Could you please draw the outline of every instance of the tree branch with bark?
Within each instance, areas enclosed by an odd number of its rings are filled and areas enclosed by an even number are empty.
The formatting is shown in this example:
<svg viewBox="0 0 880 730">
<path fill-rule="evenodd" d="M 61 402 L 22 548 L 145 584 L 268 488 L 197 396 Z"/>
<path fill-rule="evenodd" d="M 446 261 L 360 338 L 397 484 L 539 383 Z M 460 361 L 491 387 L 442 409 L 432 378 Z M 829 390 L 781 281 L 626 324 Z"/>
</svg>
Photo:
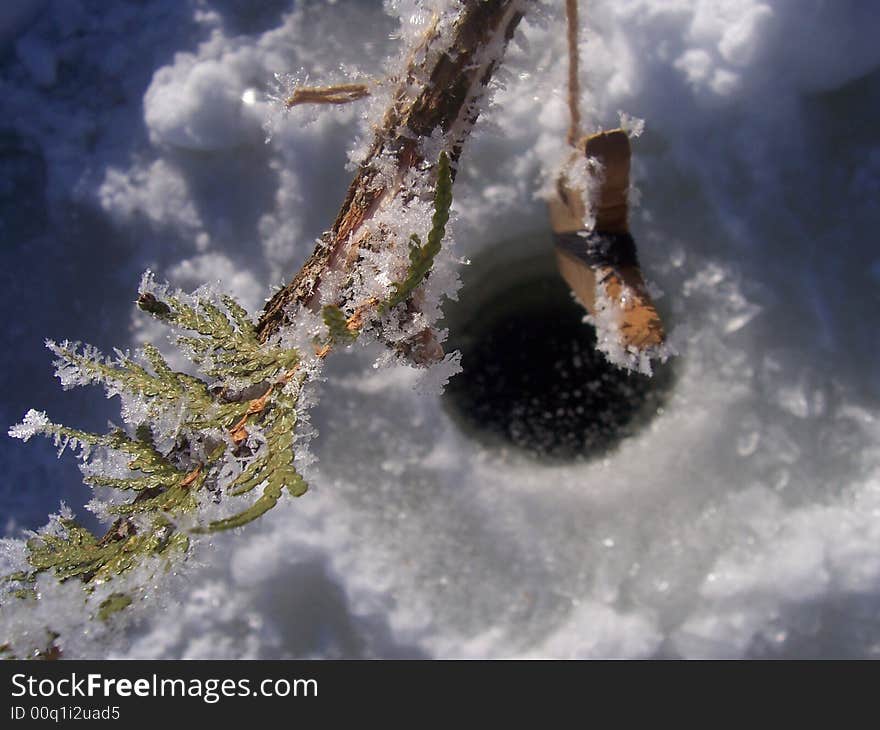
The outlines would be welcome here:
<svg viewBox="0 0 880 730">
<path fill-rule="evenodd" d="M 414 170 L 428 181 L 433 172 L 425 167 L 425 141 L 440 137 L 453 165 L 453 174 L 464 144 L 479 114 L 480 104 L 505 49 L 529 3 L 518 0 L 471 1 L 464 3 L 448 34 L 439 33 L 440 18 L 436 17 L 418 44 L 411 51 L 405 68 L 372 144 L 353 181 L 335 221 L 293 280 L 270 299 L 260 317 L 258 329 L 261 340 L 266 341 L 289 321 L 297 306 L 314 307 L 320 296 L 321 283 L 328 272 L 349 271 L 359 260 L 358 251 L 365 246 L 383 246 L 383 241 L 366 241 L 373 233 L 364 231 L 364 223 L 384 207 L 413 194 L 408 175 Z M 403 345 L 405 353 L 419 365 L 442 358 L 442 350 L 431 330 L 425 330 Z M 389 177 L 385 171 L 388 159 L 393 161 L 394 173 Z M 347 303 L 339 300 L 336 305 L 342 307 Z"/>
</svg>

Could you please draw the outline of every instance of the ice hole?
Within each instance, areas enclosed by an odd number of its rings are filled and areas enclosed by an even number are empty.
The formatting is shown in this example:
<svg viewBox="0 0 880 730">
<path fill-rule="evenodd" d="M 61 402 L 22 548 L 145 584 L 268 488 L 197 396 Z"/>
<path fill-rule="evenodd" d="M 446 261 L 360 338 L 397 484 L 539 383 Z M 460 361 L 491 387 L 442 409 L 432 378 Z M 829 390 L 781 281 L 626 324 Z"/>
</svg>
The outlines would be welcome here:
<svg viewBox="0 0 880 730">
<path fill-rule="evenodd" d="M 444 396 L 446 407 L 462 430 L 491 448 L 512 447 L 542 461 L 569 461 L 586 460 L 607 455 L 620 441 L 644 428 L 661 409 L 674 384 L 673 363 L 657 366 L 653 377 L 625 372 L 608 363 L 595 348 L 595 329 L 582 321 L 585 313 L 557 272 L 548 234 L 536 234 L 493 246 L 479 254 L 464 271 L 459 301 L 447 303 L 445 324 L 450 331 L 447 349 L 461 349 L 464 372 L 450 381 Z"/>
</svg>

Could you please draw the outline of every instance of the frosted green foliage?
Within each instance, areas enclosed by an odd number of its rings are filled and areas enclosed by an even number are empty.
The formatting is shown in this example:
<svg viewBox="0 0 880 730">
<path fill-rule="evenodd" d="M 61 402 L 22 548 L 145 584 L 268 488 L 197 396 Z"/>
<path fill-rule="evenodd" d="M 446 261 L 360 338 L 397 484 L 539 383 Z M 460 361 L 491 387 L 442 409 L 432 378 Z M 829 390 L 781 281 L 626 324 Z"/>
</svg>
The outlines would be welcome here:
<svg viewBox="0 0 880 730">
<path fill-rule="evenodd" d="M 411 235 L 410 250 L 410 263 L 405 280 L 393 284 L 394 291 L 384 306 L 389 309 L 405 301 L 422 282 L 432 268 L 436 256 L 440 251 L 452 202 L 452 176 L 448 156 L 441 151 L 438 162 L 437 182 L 434 197 L 434 210 L 431 229 L 428 235 L 426 243 L 422 244 L 421 239 L 415 234 Z"/>
<path fill-rule="evenodd" d="M 152 406 L 159 407 L 185 399 L 195 406 L 207 406 L 211 399 L 204 382 L 189 375 L 172 371 L 156 348 L 150 344 L 144 345 L 143 354 L 156 374 L 151 374 L 142 366 L 133 361 L 127 354 L 117 351 L 117 359 L 111 362 L 93 348 L 86 346 L 80 354 L 77 343 L 64 342 L 59 345 L 47 340 L 47 345 L 59 358 L 56 362 L 58 376 L 65 387 L 91 383 L 104 383 L 110 394 L 126 392 L 139 394 L 149 399 Z"/>
<path fill-rule="evenodd" d="M 137 429 L 135 438 L 130 437 L 123 429 L 116 429 L 105 435 L 94 434 L 52 423 L 46 419 L 41 428 L 43 434 L 52 436 L 61 449 L 76 446 L 82 448 L 82 455 L 87 459 L 93 447 L 102 447 L 120 452 L 129 457 L 128 466 L 130 473 L 125 476 L 98 473 L 85 475 L 84 481 L 91 486 L 109 487 L 120 490 L 132 490 L 139 493 L 132 502 L 108 507 L 108 513 L 125 514 L 149 511 L 155 509 L 187 511 L 195 507 L 192 484 L 181 488 L 180 484 L 186 477 L 186 471 L 178 467 L 167 457 L 158 451 L 153 444 L 149 427 L 145 423 Z"/>
<path fill-rule="evenodd" d="M 174 549 L 187 549 L 187 537 L 177 531 L 167 522 L 154 530 L 138 532 L 132 523 L 122 519 L 118 520 L 104 537 L 98 539 L 88 530 L 80 526 L 73 519 L 62 519 L 59 524 L 65 529 L 57 534 L 41 534 L 28 540 L 29 560 L 36 572 L 52 569 L 59 580 L 66 580 L 76 577 L 87 583 L 94 581 L 100 584 L 107 581 L 133 567 L 142 555 L 158 555 Z"/>
<path fill-rule="evenodd" d="M 113 593 L 99 605 L 98 618 L 105 622 L 114 614 L 127 608 L 132 602 L 132 598 L 124 593 Z"/>
<path fill-rule="evenodd" d="M 352 342 L 357 338 L 358 334 L 349 329 L 347 318 L 340 308 L 334 305 L 327 305 L 322 308 L 322 318 L 328 329 L 330 344 L 348 344 Z"/>
<path fill-rule="evenodd" d="M 229 493 L 233 495 L 242 495 L 265 483 L 262 495 L 246 510 L 234 516 L 210 523 L 207 528 L 199 528 L 198 531 L 217 531 L 241 526 L 257 518 L 275 506 L 285 487 L 293 497 L 302 496 L 307 490 L 307 484 L 295 468 L 293 462 L 294 455 L 291 447 L 296 423 L 296 401 L 282 391 L 275 396 L 275 406 L 266 417 L 264 427 L 268 432 L 266 449 L 232 482 Z"/>
<path fill-rule="evenodd" d="M 138 357 L 118 351 L 112 360 L 91 347 L 68 342 L 46 344 L 57 355 L 56 372 L 64 387 L 102 383 L 109 396 L 120 396 L 124 425 L 100 435 L 53 423 L 42 413 L 31 410 L 9 435 L 26 440 L 39 433 L 53 439 L 60 453 L 69 447 L 82 458 L 85 482 L 112 497 L 92 501 L 98 515 L 116 521 L 100 539 L 75 521 L 69 513 L 62 516 L 27 541 L 28 569 L 6 577 L 4 595 L 24 599 L 35 597 L 33 586 L 39 573 L 49 573 L 62 582 L 77 578 L 89 592 L 149 561 L 187 552 L 191 534 L 234 528 L 250 522 L 275 506 L 285 489 L 294 497 L 304 494 L 308 486 L 294 467 L 294 442 L 299 394 L 306 377 L 298 373 L 299 352 L 260 342 L 250 316 L 231 297 L 189 296 L 156 286 L 148 272 L 142 283 L 138 307 L 176 330 L 178 346 L 199 369 L 201 377 L 173 370 L 155 347 L 146 344 Z M 99 605 L 98 618 L 105 619 L 128 606 L 133 600 L 129 592 L 114 592 Z M 219 509 L 223 517 L 199 526 L 199 517 L 210 502 L 212 515 Z M 257 499 L 247 499 L 256 489 Z"/>
<path fill-rule="evenodd" d="M 207 375 L 228 382 L 240 381 L 236 384 L 258 384 L 266 381 L 281 371 L 295 367 L 300 360 L 297 351 L 263 345 L 257 337 L 255 328 L 246 311 L 229 296 L 221 297 L 227 312 L 222 311 L 206 298 L 198 298 L 195 307 L 174 296 L 169 296 L 163 303 L 152 292 L 143 292 L 138 300 L 138 306 L 160 320 L 192 334 L 178 336 L 177 341 L 197 365 L 201 365 Z"/>
</svg>

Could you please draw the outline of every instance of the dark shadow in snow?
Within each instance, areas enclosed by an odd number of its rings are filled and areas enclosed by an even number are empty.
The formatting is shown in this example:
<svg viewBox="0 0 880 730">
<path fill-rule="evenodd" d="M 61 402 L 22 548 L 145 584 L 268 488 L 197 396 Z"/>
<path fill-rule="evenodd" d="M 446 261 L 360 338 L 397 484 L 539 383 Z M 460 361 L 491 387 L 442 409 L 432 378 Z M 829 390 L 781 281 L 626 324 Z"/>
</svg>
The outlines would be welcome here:
<svg viewBox="0 0 880 730">
<path fill-rule="evenodd" d="M 282 637 L 281 653 L 295 658 L 396 659 L 419 659 L 428 657 L 418 648 L 398 645 L 393 638 L 386 619 L 381 616 L 355 616 L 341 587 L 333 578 L 326 559 L 319 558 L 302 562 L 282 572 L 262 589 L 259 599 L 260 611 L 277 625 Z"/>
</svg>

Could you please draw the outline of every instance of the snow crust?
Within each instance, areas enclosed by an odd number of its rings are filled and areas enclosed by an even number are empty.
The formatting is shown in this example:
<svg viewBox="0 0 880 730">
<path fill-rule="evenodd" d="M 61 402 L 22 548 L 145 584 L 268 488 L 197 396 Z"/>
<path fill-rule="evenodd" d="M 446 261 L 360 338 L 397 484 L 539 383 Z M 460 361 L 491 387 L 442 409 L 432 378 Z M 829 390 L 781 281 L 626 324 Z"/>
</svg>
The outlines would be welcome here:
<svg viewBox="0 0 880 730">
<path fill-rule="evenodd" d="M 586 120 L 593 128 L 617 126 L 619 109 L 647 121 L 634 146 L 634 176 L 644 195 L 632 223 L 645 271 L 667 294 L 660 302 L 675 328 L 678 380 L 671 399 L 646 429 L 600 461 L 548 467 L 511 452 L 486 449 L 460 431 L 436 397 L 416 394 L 418 372 L 398 367 L 372 368 L 382 349 L 360 349 L 330 360 L 312 420 L 321 435 L 311 446 L 319 460 L 305 469 L 314 490 L 235 534 L 221 535 L 142 611 L 134 632 L 69 637 L 69 654 L 148 657 L 527 656 L 877 656 L 880 651 L 880 432 L 876 289 L 880 267 L 869 233 L 877 228 L 880 141 L 871 120 L 880 108 L 880 49 L 874 37 L 878 11 L 869 3 L 797 0 L 598 0 L 589 4 L 582 44 Z M 34 406 L 19 435 L 38 429 L 44 417 L 100 428 L 99 396 L 75 401 L 50 381 L 43 336 L 123 345 L 155 334 L 127 309 L 139 272 L 150 265 L 185 289 L 216 280 L 253 308 L 296 269 L 336 212 L 348 181 L 348 152 L 367 140 L 381 100 L 278 117 L 265 144 L 273 73 L 305 73 L 315 81 L 353 74 L 382 77 L 384 58 L 399 64 L 400 41 L 428 16 L 413 2 L 388 3 L 404 21 L 400 30 L 377 8 L 355 3 L 252 4 L 219 2 L 115 3 L 57 0 L 17 22 L 0 75 L 8 128 L 2 134 L 3 227 L 14 240 L 2 273 L 10 324 L 3 334 L 4 414 L 9 425 Z M 455 260 L 525 230 L 550 240 L 541 195 L 565 154 L 564 38 L 559 11 L 548 5 L 524 24 L 462 164 L 455 188 L 455 250 L 432 286 L 455 289 Z M 9 538 L 40 525 L 64 495 L 81 512 L 76 470 L 55 462 L 51 445 L 3 443 L 3 525 Z M 21 565 L 21 542 L 3 541 L 0 567 Z M 38 590 L 60 600 L 75 600 L 72 587 L 42 581 Z M 61 617 L 36 613 L 18 618 L 22 634 Z M 30 208 L 17 204 L 15 189 L 37 191 Z"/>
</svg>

